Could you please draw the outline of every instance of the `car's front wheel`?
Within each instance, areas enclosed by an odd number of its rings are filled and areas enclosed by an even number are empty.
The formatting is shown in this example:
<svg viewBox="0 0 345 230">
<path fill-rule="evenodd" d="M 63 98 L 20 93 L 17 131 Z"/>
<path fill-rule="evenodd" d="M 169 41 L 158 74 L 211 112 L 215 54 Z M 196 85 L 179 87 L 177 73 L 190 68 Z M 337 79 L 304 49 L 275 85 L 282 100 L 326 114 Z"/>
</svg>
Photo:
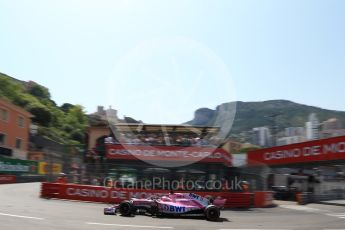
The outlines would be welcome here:
<svg viewBox="0 0 345 230">
<path fill-rule="evenodd" d="M 217 209 L 217 207 L 213 205 L 209 205 L 205 210 L 205 215 L 207 220 L 212 221 L 216 221 L 218 220 L 220 216 L 220 211 L 218 207 Z"/>
<path fill-rule="evenodd" d="M 124 201 L 120 203 L 119 207 L 119 211 L 121 215 L 125 216 L 129 216 L 131 215 L 133 210 L 133 206 L 131 202 L 127 201 Z"/>
</svg>

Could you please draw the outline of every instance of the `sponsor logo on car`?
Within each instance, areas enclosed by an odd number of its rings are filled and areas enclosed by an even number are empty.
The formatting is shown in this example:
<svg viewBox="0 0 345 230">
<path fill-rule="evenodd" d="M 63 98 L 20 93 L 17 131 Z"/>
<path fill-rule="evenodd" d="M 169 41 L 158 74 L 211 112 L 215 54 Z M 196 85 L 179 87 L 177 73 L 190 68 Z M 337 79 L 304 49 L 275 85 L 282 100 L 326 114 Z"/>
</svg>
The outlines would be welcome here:
<svg viewBox="0 0 345 230">
<path fill-rule="evenodd" d="M 186 207 L 178 206 L 166 205 L 162 205 L 162 210 L 166 212 L 173 213 L 182 213 L 186 212 Z"/>
<path fill-rule="evenodd" d="M 192 193 L 190 193 L 189 196 L 190 198 L 201 202 L 205 202 L 206 200 L 206 199 L 196 194 Z"/>
</svg>

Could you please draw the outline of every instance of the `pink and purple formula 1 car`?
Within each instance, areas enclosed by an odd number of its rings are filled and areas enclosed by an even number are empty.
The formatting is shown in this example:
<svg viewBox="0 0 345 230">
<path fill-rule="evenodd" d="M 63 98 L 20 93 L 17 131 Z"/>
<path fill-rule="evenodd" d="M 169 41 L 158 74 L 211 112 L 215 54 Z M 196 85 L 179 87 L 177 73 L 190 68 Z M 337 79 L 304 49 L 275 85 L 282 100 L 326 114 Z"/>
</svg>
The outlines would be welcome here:
<svg viewBox="0 0 345 230">
<path fill-rule="evenodd" d="M 207 220 L 212 221 L 217 221 L 220 216 L 220 209 L 224 207 L 226 200 L 218 198 L 214 200 L 209 198 L 202 197 L 193 193 L 171 193 L 171 194 L 159 197 L 153 197 L 149 199 L 139 199 L 133 198 L 130 200 L 121 202 L 120 204 L 104 209 L 104 215 L 114 215 L 118 212 L 123 216 L 130 216 L 138 213 L 143 214 L 149 213 L 153 216 L 159 216 L 168 215 L 177 216 L 200 215 L 205 216 Z"/>
</svg>

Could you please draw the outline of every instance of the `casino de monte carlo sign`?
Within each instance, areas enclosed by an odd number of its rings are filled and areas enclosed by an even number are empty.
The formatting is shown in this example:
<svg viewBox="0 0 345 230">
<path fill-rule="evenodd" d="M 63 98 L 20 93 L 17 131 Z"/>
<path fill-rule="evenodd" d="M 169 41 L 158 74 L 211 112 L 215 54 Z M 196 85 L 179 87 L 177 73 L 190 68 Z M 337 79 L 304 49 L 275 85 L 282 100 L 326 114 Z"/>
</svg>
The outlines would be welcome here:
<svg viewBox="0 0 345 230">
<path fill-rule="evenodd" d="M 262 149 L 257 150 L 248 152 L 248 166 L 269 165 L 280 165 L 301 163 L 316 162 L 324 161 L 345 160 L 345 136 L 341 136 L 332 138 L 312 141 L 288 145 Z"/>
</svg>

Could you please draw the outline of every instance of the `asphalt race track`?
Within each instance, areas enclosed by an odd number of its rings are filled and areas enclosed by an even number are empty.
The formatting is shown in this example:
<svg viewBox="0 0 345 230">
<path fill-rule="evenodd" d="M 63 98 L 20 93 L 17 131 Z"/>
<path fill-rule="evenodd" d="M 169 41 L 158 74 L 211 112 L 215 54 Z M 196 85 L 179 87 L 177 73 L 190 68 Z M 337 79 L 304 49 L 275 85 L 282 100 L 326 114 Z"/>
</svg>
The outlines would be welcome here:
<svg viewBox="0 0 345 230">
<path fill-rule="evenodd" d="M 30 183 L 28 184 L 22 184 L 0 185 L 0 230 L 46 230 L 50 229 L 59 230 L 75 230 L 79 229 L 88 230 L 108 230 L 127 229 L 131 230 L 140 229 L 214 230 L 241 229 L 320 229 L 345 229 L 345 207 L 340 207 L 314 204 L 305 206 L 299 206 L 293 203 L 280 203 L 280 207 L 265 209 L 237 210 L 230 210 L 222 211 L 221 215 L 222 219 L 218 222 L 210 222 L 200 218 L 154 218 L 147 216 L 124 217 L 120 216 L 103 216 L 103 208 L 107 206 L 106 204 L 100 204 L 77 202 L 51 199 L 49 200 L 39 198 L 40 183 Z"/>
</svg>

